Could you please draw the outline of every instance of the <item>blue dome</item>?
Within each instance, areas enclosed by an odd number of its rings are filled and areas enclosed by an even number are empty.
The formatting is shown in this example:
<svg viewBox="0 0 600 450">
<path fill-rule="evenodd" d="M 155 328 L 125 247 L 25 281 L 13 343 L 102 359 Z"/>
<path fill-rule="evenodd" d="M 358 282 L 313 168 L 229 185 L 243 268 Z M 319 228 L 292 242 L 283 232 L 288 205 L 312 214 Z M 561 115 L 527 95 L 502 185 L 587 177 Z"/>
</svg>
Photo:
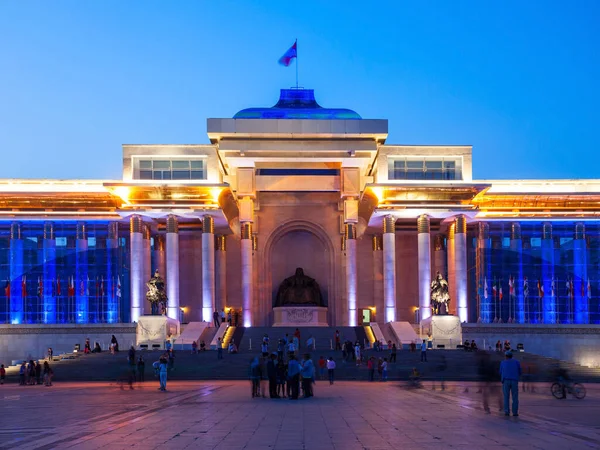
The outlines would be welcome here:
<svg viewBox="0 0 600 450">
<path fill-rule="evenodd" d="M 333 120 L 357 120 L 362 118 L 354 110 L 339 108 L 322 108 L 316 101 L 314 97 L 314 90 L 310 89 L 281 89 L 280 94 L 280 98 L 276 105 L 270 108 L 264 107 L 243 109 L 234 115 L 233 119 L 300 119 Z"/>
</svg>

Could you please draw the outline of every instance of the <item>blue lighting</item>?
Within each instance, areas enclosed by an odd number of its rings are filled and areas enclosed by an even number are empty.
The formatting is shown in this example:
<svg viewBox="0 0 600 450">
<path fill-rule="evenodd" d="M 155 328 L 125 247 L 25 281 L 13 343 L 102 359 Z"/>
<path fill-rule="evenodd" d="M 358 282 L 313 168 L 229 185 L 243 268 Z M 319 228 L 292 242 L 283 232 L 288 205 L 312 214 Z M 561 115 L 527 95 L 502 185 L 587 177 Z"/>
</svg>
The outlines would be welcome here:
<svg viewBox="0 0 600 450">
<path fill-rule="evenodd" d="M 361 120 L 360 115 L 350 109 L 338 108 L 323 108 L 316 102 L 313 89 L 281 89 L 279 102 L 272 107 L 259 107 L 243 109 L 234 115 L 234 119 L 301 119 L 324 120 Z"/>
</svg>

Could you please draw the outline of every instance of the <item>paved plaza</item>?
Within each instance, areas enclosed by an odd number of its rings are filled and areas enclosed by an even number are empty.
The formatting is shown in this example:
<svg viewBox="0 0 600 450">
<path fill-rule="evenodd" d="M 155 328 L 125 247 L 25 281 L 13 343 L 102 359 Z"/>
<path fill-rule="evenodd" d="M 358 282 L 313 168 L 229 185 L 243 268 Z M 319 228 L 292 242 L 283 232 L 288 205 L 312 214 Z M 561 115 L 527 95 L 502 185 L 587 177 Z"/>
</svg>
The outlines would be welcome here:
<svg viewBox="0 0 600 450">
<path fill-rule="evenodd" d="M 284 450 L 367 449 L 557 449 L 600 448 L 600 389 L 588 385 L 588 397 L 581 401 L 573 399 L 558 401 L 550 396 L 547 385 L 539 385 L 540 393 L 522 395 L 520 417 L 507 417 L 495 410 L 488 416 L 483 410 L 475 384 L 450 384 L 445 391 L 433 390 L 430 383 L 422 389 L 410 390 L 397 383 L 341 382 L 332 386 L 320 381 L 316 385 L 314 399 L 296 401 L 250 398 L 250 385 L 244 381 L 222 382 L 171 382 L 166 393 L 157 391 L 157 383 L 148 382 L 131 390 L 104 383 L 57 383 L 53 387 L 5 385 L 0 387 L 0 449 L 118 449 L 133 448 L 156 449 L 280 449 Z"/>
</svg>

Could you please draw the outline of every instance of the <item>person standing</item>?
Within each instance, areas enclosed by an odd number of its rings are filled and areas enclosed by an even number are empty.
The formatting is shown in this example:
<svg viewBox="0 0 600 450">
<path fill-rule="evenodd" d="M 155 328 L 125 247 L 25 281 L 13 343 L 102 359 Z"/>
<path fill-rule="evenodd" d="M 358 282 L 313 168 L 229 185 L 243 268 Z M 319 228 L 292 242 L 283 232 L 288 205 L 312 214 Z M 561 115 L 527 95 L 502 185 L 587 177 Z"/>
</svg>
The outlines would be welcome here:
<svg viewBox="0 0 600 450">
<path fill-rule="evenodd" d="M 35 370 L 36 383 L 37 385 L 41 385 L 42 383 L 41 384 L 42 367 L 39 361 L 36 361 Z"/>
<path fill-rule="evenodd" d="M 313 396 L 313 392 L 312 387 L 314 379 L 314 375 L 315 371 L 314 368 L 314 364 L 308 353 L 304 355 L 304 360 L 301 367 L 302 382 L 304 394 L 304 398 L 309 398 Z"/>
<path fill-rule="evenodd" d="M 323 356 L 321 356 L 318 362 L 319 372 L 319 377 L 322 381 L 324 379 L 325 375 L 326 365 L 326 361 Z"/>
<path fill-rule="evenodd" d="M 301 368 L 300 365 L 293 354 L 292 354 L 288 363 L 288 383 L 290 384 L 291 392 L 290 398 L 297 401 L 299 393 L 299 380 Z"/>
<path fill-rule="evenodd" d="M 336 330 L 335 333 L 335 349 L 336 351 L 341 350 L 341 338 L 339 330 Z"/>
<path fill-rule="evenodd" d="M 421 348 L 421 356 L 420 361 L 423 362 L 427 362 L 427 342 L 425 339 L 422 341 Z"/>
<path fill-rule="evenodd" d="M 367 365 L 369 377 L 369 381 L 372 382 L 374 381 L 374 376 L 375 368 L 374 364 L 375 358 L 372 356 L 371 356 L 368 361 Z"/>
<path fill-rule="evenodd" d="M 393 344 L 392 345 L 390 355 L 390 363 L 393 362 L 395 363 L 396 362 L 397 352 L 397 348 L 395 343 Z"/>
<path fill-rule="evenodd" d="M 217 347 L 217 359 L 219 360 L 223 359 L 223 348 L 222 341 L 221 337 L 218 338 Z"/>
<path fill-rule="evenodd" d="M 198 344 L 196 340 L 195 339 L 192 343 L 192 354 L 197 354 L 198 352 Z"/>
<path fill-rule="evenodd" d="M 27 369 L 25 361 L 23 361 L 19 369 L 19 385 L 25 385 L 25 378 Z"/>
<path fill-rule="evenodd" d="M 160 385 L 159 390 L 162 391 L 166 391 L 167 379 L 168 365 L 168 361 L 164 354 L 159 360 L 159 375 Z"/>
<path fill-rule="evenodd" d="M 138 382 L 144 382 L 145 380 L 145 362 L 142 355 L 140 355 L 137 362 Z"/>
<path fill-rule="evenodd" d="M 267 363 L 267 372 L 269 387 L 269 394 L 270 398 L 279 398 L 277 391 L 277 376 L 276 355 L 271 355 L 269 360 Z"/>
<path fill-rule="evenodd" d="M 0 385 L 3 385 L 5 381 L 6 373 L 6 371 L 4 367 L 4 364 L 1 364 L 0 367 Z"/>
<path fill-rule="evenodd" d="M 286 389 L 287 369 L 285 364 L 282 358 L 279 358 L 277 365 L 277 395 L 279 399 L 281 397 L 286 398 Z"/>
<path fill-rule="evenodd" d="M 328 378 L 329 378 L 330 385 L 334 385 L 334 378 L 336 366 L 336 364 L 332 356 L 327 361 Z"/>
<path fill-rule="evenodd" d="M 221 323 L 225 323 L 226 321 L 226 315 L 224 307 L 221 311 L 220 315 L 221 317 Z"/>
<path fill-rule="evenodd" d="M 383 362 L 382 363 L 382 374 L 381 381 L 385 382 L 386 380 L 387 382 L 388 374 L 388 363 L 387 358 L 384 358 Z"/>
<path fill-rule="evenodd" d="M 213 314 L 213 318 L 214 326 L 217 328 L 219 328 L 219 312 L 215 310 Z"/>
<path fill-rule="evenodd" d="M 227 321 L 230 327 L 232 324 L 232 312 L 231 308 L 230 308 L 227 313 Z"/>
<path fill-rule="evenodd" d="M 45 360 L 43 367 L 43 374 L 44 382 L 45 386 L 52 386 L 52 380 L 53 372 L 48 362 L 46 361 Z"/>
<path fill-rule="evenodd" d="M 509 350 L 505 352 L 505 360 L 500 363 L 500 374 L 504 399 L 504 408 L 505 416 L 509 416 L 509 403 L 510 397 L 512 394 L 512 413 L 514 417 L 518 417 L 518 408 L 519 404 L 518 395 L 518 380 L 522 373 L 520 362 L 513 359 L 513 353 Z"/>
</svg>

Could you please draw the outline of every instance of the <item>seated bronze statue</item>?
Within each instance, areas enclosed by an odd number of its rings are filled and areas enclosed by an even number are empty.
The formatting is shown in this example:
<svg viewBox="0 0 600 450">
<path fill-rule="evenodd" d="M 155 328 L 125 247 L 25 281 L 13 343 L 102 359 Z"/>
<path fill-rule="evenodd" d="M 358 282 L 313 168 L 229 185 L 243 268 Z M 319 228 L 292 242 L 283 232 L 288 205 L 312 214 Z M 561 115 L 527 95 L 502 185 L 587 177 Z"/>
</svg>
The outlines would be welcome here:
<svg viewBox="0 0 600 450">
<path fill-rule="evenodd" d="M 319 286 L 315 279 L 305 275 L 302 268 L 297 268 L 295 275 L 287 278 L 282 282 L 279 288 L 276 299 L 275 306 L 283 306 L 306 305 L 323 306 L 323 300 Z"/>
</svg>

